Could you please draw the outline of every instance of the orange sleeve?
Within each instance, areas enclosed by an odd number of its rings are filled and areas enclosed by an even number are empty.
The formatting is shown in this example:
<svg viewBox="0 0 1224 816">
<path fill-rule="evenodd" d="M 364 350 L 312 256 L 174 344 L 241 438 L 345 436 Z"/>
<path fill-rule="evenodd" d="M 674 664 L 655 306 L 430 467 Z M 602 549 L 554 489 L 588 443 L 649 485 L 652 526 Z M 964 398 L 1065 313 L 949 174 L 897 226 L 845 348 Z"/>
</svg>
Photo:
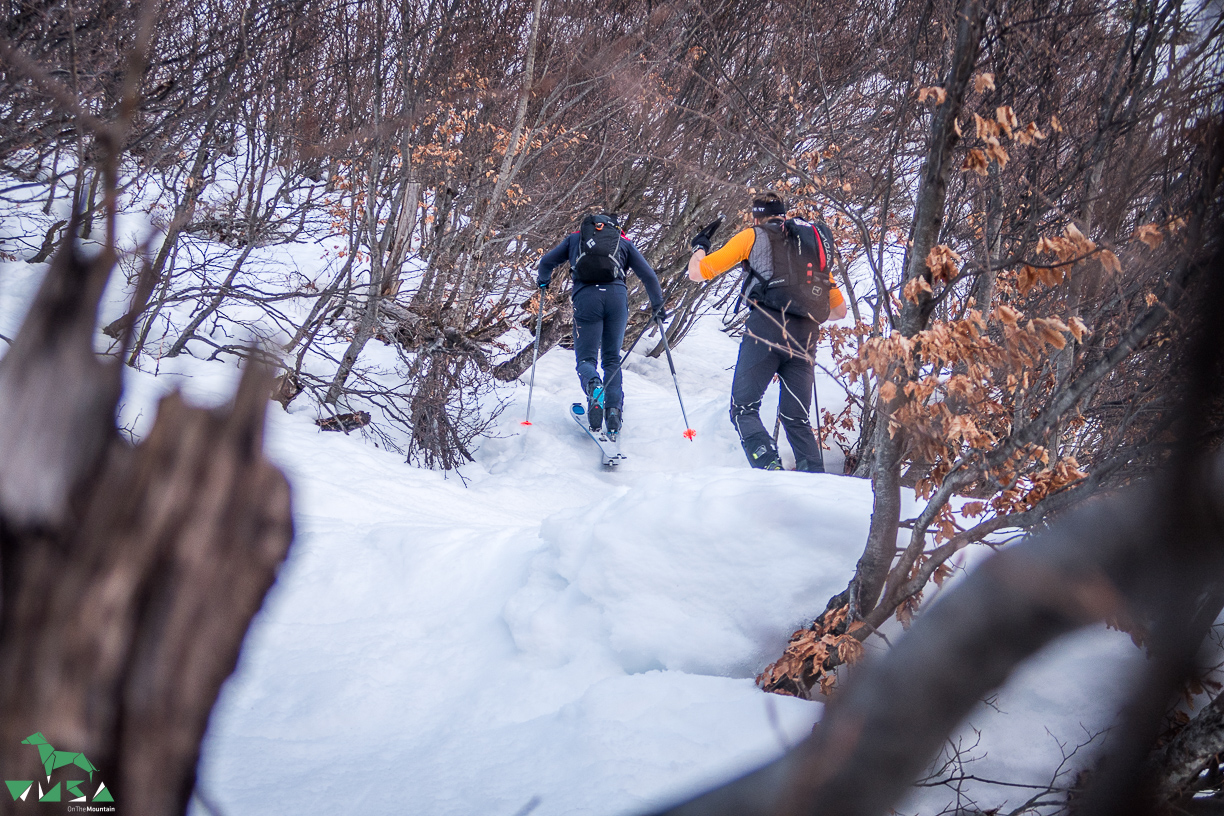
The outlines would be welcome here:
<svg viewBox="0 0 1224 816">
<path fill-rule="evenodd" d="M 724 246 L 701 259 L 700 264 L 701 275 L 705 280 L 709 280 L 727 271 L 748 258 L 755 241 L 755 230 L 751 226 L 741 231 L 731 238 Z M 829 308 L 836 308 L 846 302 L 833 277 L 831 265 L 828 272 L 830 285 L 829 296 Z"/>
<path fill-rule="evenodd" d="M 755 230 L 750 227 L 741 231 L 731 238 L 724 246 L 701 259 L 700 264 L 701 275 L 706 280 L 710 280 L 732 268 L 741 262 L 747 260 L 755 241 Z"/>
<path fill-rule="evenodd" d="M 830 284 L 829 297 L 829 301 L 830 309 L 834 309 L 843 304 L 845 300 L 833 277 L 832 265 L 829 266 L 829 280 Z"/>
</svg>

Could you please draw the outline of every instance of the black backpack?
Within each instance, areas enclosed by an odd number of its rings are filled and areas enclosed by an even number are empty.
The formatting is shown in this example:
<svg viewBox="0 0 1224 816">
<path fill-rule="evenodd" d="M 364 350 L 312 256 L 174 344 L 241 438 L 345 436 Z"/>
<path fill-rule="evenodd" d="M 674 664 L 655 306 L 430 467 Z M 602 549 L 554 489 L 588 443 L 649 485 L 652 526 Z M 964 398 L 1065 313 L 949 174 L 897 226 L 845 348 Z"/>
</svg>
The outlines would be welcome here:
<svg viewBox="0 0 1224 816">
<path fill-rule="evenodd" d="M 606 215 L 588 215 L 583 219 L 579 232 L 580 248 L 573 269 L 576 279 L 584 283 L 607 283 L 625 276 L 618 255 L 622 234 L 615 219 Z"/>
<path fill-rule="evenodd" d="M 832 243 L 826 227 L 799 219 L 788 219 L 781 230 L 756 227 L 756 239 L 770 241 L 773 267 L 772 274 L 766 278 L 744 262 L 747 273 L 741 292 L 743 298 L 793 316 L 821 322 L 827 319 L 830 311 L 829 253 Z"/>
</svg>

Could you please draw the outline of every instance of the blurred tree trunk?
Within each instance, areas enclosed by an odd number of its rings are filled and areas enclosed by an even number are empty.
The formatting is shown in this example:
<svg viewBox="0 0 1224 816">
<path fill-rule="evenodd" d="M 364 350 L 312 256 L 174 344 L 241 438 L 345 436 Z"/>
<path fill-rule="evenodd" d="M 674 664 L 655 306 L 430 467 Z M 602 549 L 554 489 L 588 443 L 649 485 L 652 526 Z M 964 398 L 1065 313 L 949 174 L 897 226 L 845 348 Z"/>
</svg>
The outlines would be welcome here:
<svg viewBox="0 0 1224 816">
<path fill-rule="evenodd" d="M 293 538 L 288 482 L 262 455 L 262 431 L 270 374 L 257 365 L 247 366 L 232 407 L 212 410 L 188 407 L 177 393 L 165 398 L 148 438 L 133 448 L 116 431 L 115 410 L 121 384 L 121 364 L 96 358 L 92 347 L 98 303 L 115 260 L 110 249 L 89 261 L 73 245 L 74 227 L 55 259 L 27 319 L 0 366 L 0 779 L 45 781 L 37 750 L 20 741 L 39 731 L 59 750 L 81 752 L 98 769 L 85 787 L 91 802 L 103 782 L 111 791 L 119 812 L 131 814 L 184 814 L 194 786 L 200 743 L 222 683 L 234 669 L 247 628 L 261 605 Z M 0 797 L 0 813 L 16 813 L 23 807 L 8 797 Z"/>
</svg>

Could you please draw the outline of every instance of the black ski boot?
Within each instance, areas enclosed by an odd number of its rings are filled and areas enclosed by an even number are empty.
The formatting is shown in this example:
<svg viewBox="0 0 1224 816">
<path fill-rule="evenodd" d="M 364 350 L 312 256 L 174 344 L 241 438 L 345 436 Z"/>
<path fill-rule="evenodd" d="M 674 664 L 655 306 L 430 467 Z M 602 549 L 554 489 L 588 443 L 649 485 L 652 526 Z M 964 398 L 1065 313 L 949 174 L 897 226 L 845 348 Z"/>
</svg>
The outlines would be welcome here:
<svg viewBox="0 0 1224 816">
<path fill-rule="evenodd" d="M 806 459 L 798 459 L 795 470 L 800 472 L 815 473 L 825 473 L 823 462 L 819 460 L 813 461 Z"/>
<path fill-rule="evenodd" d="M 742 444 L 751 466 L 756 469 L 773 470 L 784 470 L 782 463 L 771 438 L 766 435 L 752 436 L 742 440 Z"/>
<path fill-rule="evenodd" d="M 587 388 L 588 403 L 587 410 L 589 425 L 592 431 L 599 431 L 603 423 L 603 413 L 604 389 L 602 381 L 599 377 L 593 377 L 588 381 Z"/>
<path fill-rule="evenodd" d="M 606 410 L 605 415 L 606 429 L 609 436 L 615 440 L 621 428 L 621 408 L 611 407 Z"/>
</svg>

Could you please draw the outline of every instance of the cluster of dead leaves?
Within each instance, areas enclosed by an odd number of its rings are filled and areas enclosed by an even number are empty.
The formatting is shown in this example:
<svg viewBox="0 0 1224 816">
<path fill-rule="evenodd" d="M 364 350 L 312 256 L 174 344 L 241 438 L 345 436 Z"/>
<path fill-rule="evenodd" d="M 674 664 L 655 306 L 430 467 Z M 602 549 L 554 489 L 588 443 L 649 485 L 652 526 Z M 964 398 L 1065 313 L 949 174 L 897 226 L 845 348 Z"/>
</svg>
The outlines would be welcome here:
<svg viewBox="0 0 1224 816">
<path fill-rule="evenodd" d="M 1054 263 L 1040 265 L 1035 263 L 1022 265 L 1018 275 L 1017 286 L 1019 293 L 1026 294 L 1039 284 L 1049 287 L 1059 285 L 1064 281 L 1067 270 L 1076 264 L 1094 257 L 1107 273 L 1122 274 L 1121 262 L 1116 253 L 1110 249 L 1100 247 L 1083 233 L 1074 223 L 1067 223 L 1061 235 L 1043 236 L 1038 239 L 1036 250 L 1038 254 L 1053 256 Z M 1135 229 L 1131 239 L 1142 243 L 1150 249 L 1155 249 L 1162 244 L 1166 232 L 1174 232 L 1178 226 L 1173 220 L 1162 227 L 1154 223 L 1141 225 Z"/>
<path fill-rule="evenodd" d="M 930 463 L 930 474 L 918 486 L 919 494 L 930 495 L 950 469 L 951 463 L 966 455 L 982 458 L 1013 430 L 1017 401 L 1037 385 L 1031 372 L 1040 372 L 1052 352 L 1065 348 L 1070 341 L 1084 342 L 1090 328 L 1076 316 L 1064 321 L 1055 317 L 1027 317 L 1016 308 L 1000 303 L 988 318 L 972 308 L 963 319 L 938 322 L 909 339 L 899 334 L 865 339 L 856 356 L 841 361 L 842 373 L 853 376 L 873 375 L 879 384 L 879 396 L 889 410 L 889 434 L 905 433 L 910 459 Z M 1048 455 L 1038 461 L 1027 457 L 1023 468 L 1014 462 L 992 478 L 1004 485 L 1015 483 L 996 511 L 1030 504 L 1084 476 L 1071 458 L 1050 465 Z M 951 517 L 938 520 L 934 530 L 937 542 L 948 539 L 958 531 Z"/>
<path fill-rule="evenodd" d="M 951 283 L 960 271 L 961 256 L 948 246 L 941 244 L 932 248 L 925 259 L 925 263 L 930 274 L 930 282 L 923 274 L 912 278 L 903 289 L 903 297 L 916 305 L 922 294 L 933 296 L 933 283 Z"/>
<path fill-rule="evenodd" d="M 826 696 L 832 693 L 836 683 L 832 665 L 826 669 L 825 664 L 833 657 L 837 662 L 853 665 L 862 658 L 864 651 L 862 643 L 852 634 L 866 625 L 861 622 L 852 623 L 848 628 L 844 626 L 849 606 L 822 615 L 812 626 L 793 633 L 781 657 L 767 667 L 756 679 L 757 685 L 767 691 L 791 696 L 810 697 L 811 690 L 817 688 Z M 838 628 L 847 630 L 841 634 L 833 634 Z"/>
<path fill-rule="evenodd" d="M 1069 454 L 1057 460 L 1051 465 L 1039 468 L 1036 462 L 1049 463 L 1049 452 L 1041 446 L 1032 446 L 1022 451 L 1017 451 L 1010 460 L 992 475 L 1004 488 L 990 500 L 989 507 L 997 515 L 1009 515 L 1031 509 L 1048 496 L 1064 489 L 1086 477 L 1075 457 Z"/>
<path fill-rule="evenodd" d="M 1019 120 L 1011 106 L 1004 105 L 996 107 L 993 119 L 985 118 L 977 113 L 973 114 L 976 135 L 985 147 L 970 149 L 962 166 L 962 171 L 971 171 L 983 176 L 988 175 L 990 162 L 995 161 L 1001 169 L 1005 167 L 1011 157 L 1003 146 L 1003 139 L 1011 140 L 1014 144 L 1026 146 L 1048 138 L 1032 120 L 1021 129 Z M 978 88 L 985 87 L 981 83 L 984 77 L 989 77 L 989 87 L 993 88 L 993 77 L 987 73 L 978 77 Z M 957 135 L 963 135 L 958 122 L 956 126 Z"/>
<path fill-rule="evenodd" d="M 925 259 L 925 263 L 931 274 L 933 282 L 949 282 L 954 280 L 959 271 L 959 265 L 962 260 L 960 255 L 946 245 L 940 244 L 932 248 Z"/>
<path fill-rule="evenodd" d="M 1075 457 L 1069 454 L 1051 463 L 1049 449 L 1039 445 L 1030 445 L 1014 454 L 1004 465 L 989 472 L 988 476 L 998 491 L 991 499 L 966 502 L 960 509 L 960 515 L 965 518 L 1006 516 L 1031 509 L 1051 494 L 1064 490 L 1086 477 Z M 964 530 L 950 505 L 945 505 L 931 526 L 937 543 L 945 542 Z M 950 470 L 950 462 L 946 458 L 939 461 L 928 476 L 919 481 L 916 491 L 919 496 L 928 499 Z M 942 564 L 933 575 L 936 583 L 941 583 Z"/>
</svg>

